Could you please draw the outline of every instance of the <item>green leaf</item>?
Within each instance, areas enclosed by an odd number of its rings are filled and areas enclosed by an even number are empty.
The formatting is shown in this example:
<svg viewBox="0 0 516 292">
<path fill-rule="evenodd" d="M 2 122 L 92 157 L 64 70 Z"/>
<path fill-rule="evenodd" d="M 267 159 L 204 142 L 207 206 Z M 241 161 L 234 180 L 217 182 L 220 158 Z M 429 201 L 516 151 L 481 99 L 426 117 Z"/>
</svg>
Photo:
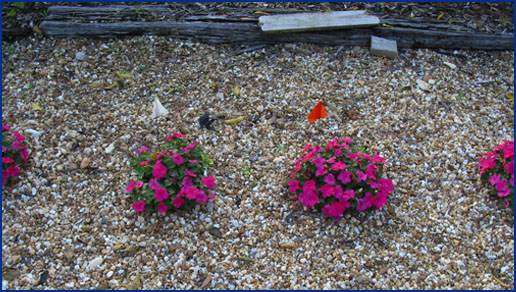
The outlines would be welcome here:
<svg viewBox="0 0 516 292">
<path fill-rule="evenodd" d="M 5 16 L 10 17 L 14 17 L 16 15 L 16 11 L 13 9 L 9 10 L 11 11 Z"/>
<path fill-rule="evenodd" d="M 19 8 L 22 9 L 24 9 L 24 2 L 15 2 L 14 5 Z"/>
</svg>

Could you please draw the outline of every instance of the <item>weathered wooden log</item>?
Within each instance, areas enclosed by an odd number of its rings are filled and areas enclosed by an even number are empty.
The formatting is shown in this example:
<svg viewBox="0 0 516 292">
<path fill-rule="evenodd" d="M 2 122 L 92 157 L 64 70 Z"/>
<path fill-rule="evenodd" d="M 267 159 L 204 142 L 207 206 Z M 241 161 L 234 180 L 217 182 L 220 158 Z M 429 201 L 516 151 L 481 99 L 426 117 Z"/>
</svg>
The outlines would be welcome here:
<svg viewBox="0 0 516 292">
<path fill-rule="evenodd" d="M 88 7 L 62 6 L 52 6 L 48 7 L 49 13 L 45 20 L 108 20 L 112 21 L 130 19 L 136 20 L 147 15 L 157 15 L 165 17 L 173 15 L 176 12 L 164 5 L 140 5 L 136 6 L 118 5 L 112 5 L 110 6 Z"/>
<path fill-rule="evenodd" d="M 7 39 L 11 37 L 22 37 L 30 35 L 33 31 L 33 29 L 29 27 L 18 27 L 6 28 L 2 27 L 2 38 Z"/>
<path fill-rule="evenodd" d="M 139 35 L 143 34 L 168 35 L 182 39 L 189 39 L 217 43 L 227 43 L 231 42 L 247 44 L 297 42 L 316 43 L 326 45 L 342 45 L 347 46 L 368 45 L 371 35 L 398 40 L 398 48 L 417 48 L 421 47 L 432 48 L 462 49 L 503 50 L 513 50 L 514 37 L 513 33 L 497 34 L 473 33 L 464 33 L 452 31 L 416 29 L 410 28 L 384 27 L 338 30 L 316 32 L 264 34 L 256 23 L 234 23 L 192 22 L 133 22 L 111 23 L 85 23 L 54 21 L 43 21 L 39 26 L 46 36 L 65 37 L 91 37 L 108 38 L 125 35 Z"/>
</svg>

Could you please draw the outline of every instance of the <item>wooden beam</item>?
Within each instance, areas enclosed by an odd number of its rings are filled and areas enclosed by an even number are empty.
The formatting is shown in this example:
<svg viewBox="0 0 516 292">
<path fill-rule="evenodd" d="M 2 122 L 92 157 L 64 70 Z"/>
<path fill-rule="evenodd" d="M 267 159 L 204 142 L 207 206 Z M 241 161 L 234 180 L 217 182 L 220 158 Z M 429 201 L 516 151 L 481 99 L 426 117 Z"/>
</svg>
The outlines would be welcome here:
<svg viewBox="0 0 516 292">
<path fill-rule="evenodd" d="M 375 26 L 379 24 L 379 18 L 375 16 L 365 14 L 365 10 L 357 10 L 355 11 L 343 11 L 329 12 L 307 13 L 290 14 L 284 15 L 262 16 L 259 17 L 259 24 L 262 30 L 267 33 L 282 32 L 296 32 L 322 30 L 349 28 L 355 28 L 371 26 Z"/>
</svg>

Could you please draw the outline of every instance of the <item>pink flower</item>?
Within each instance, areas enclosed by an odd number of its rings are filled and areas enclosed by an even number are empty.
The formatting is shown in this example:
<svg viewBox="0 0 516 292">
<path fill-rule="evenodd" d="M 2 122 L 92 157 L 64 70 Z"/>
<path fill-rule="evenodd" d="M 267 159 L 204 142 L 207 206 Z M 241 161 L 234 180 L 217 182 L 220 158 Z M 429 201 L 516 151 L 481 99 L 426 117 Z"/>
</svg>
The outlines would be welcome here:
<svg viewBox="0 0 516 292">
<path fill-rule="evenodd" d="M 510 194 L 510 190 L 508 189 L 504 189 L 506 190 L 500 191 L 498 193 L 498 197 L 505 197 L 509 195 Z"/>
<path fill-rule="evenodd" d="M 183 174 L 188 175 L 193 177 L 197 177 L 197 175 L 188 169 L 185 169 L 185 173 Z"/>
<path fill-rule="evenodd" d="M 350 207 L 350 203 L 347 201 L 336 201 L 331 203 L 331 205 L 327 205 L 322 208 L 323 214 L 328 217 L 337 217 L 341 216 L 344 212 L 346 208 Z"/>
<path fill-rule="evenodd" d="M 510 184 L 513 188 L 514 186 L 514 173 L 511 177 L 510 182 Z"/>
<path fill-rule="evenodd" d="M 163 202 L 160 202 L 158 205 L 158 212 L 161 213 L 166 213 L 168 208 L 167 207 Z"/>
<path fill-rule="evenodd" d="M 4 185 L 6 181 L 9 176 L 9 175 L 6 170 L 2 170 L 2 185 Z"/>
<path fill-rule="evenodd" d="M 359 170 L 356 171 L 357 177 L 357 182 L 364 181 L 368 180 L 367 179 L 367 175 L 363 172 Z"/>
<path fill-rule="evenodd" d="M 371 200 L 373 204 L 377 207 L 377 211 L 378 210 L 387 202 L 388 193 L 387 193 L 380 191 L 381 192 L 377 192 L 375 197 Z"/>
<path fill-rule="evenodd" d="M 15 139 L 19 141 L 20 142 L 21 142 L 25 141 L 25 137 L 21 134 L 17 132 L 13 131 L 12 133 Z"/>
<path fill-rule="evenodd" d="M 318 166 L 315 174 L 317 176 L 325 175 L 325 174 L 329 172 L 323 167 L 325 166 Z"/>
<path fill-rule="evenodd" d="M 189 187 L 193 185 L 192 179 L 190 177 L 186 176 L 185 176 L 182 182 L 184 188 L 185 187 Z"/>
<path fill-rule="evenodd" d="M 13 163 L 15 161 L 11 158 L 7 157 L 2 157 L 2 163 L 9 164 L 9 163 Z"/>
<path fill-rule="evenodd" d="M 294 179 L 295 180 L 290 180 L 288 183 L 289 188 L 290 192 L 294 193 L 300 188 L 299 183 L 299 181 Z"/>
<path fill-rule="evenodd" d="M 324 179 L 324 183 L 325 182 L 330 185 L 334 185 L 335 183 L 335 179 L 334 175 L 330 173 L 331 174 L 326 175 Z"/>
<path fill-rule="evenodd" d="M 160 188 L 160 186 L 156 178 L 151 178 L 153 179 L 150 179 L 148 184 L 150 189 L 156 191 L 159 186 Z"/>
<path fill-rule="evenodd" d="M 19 167 L 15 165 L 16 166 L 11 166 L 6 170 L 8 175 L 14 177 L 19 175 L 19 171 L 20 171 Z"/>
<path fill-rule="evenodd" d="M 132 206 L 136 213 L 140 213 L 144 211 L 145 209 L 145 205 L 147 204 L 143 201 L 138 201 L 134 203 L 133 204 Z"/>
<path fill-rule="evenodd" d="M 302 151 L 302 153 L 304 153 L 309 150 L 312 150 L 313 148 L 314 147 L 309 144 L 307 144 Z"/>
<path fill-rule="evenodd" d="M 341 184 L 346 184 L 350 182 L 351 182 L 351 180 L 352 172 L 348 171 L 343 171 L 338 175 L 337 179 L 341 181 L 343 183 Z"/>
<path fill-rule="evenodd" d="M 175 132 L 173 132 L 173 135 L 168 136 L 166 139 L 167 142 L 173 139 L 174 138 L 181 138 L 186 136 L 186 135 Z"/>
<path fill-rule="evenodd" d="M 342 200 L 344 199 L 344 193 L 341 186 L 339 185 L 338 185 L 333 188 L 334 190 L 334 195 L 337 199 Z"/>
<path fill-rule="evenodd" d="M 372 206 L 373 204 L 372 199 L 372 195 L 369 191 L 362 199 L 358 200 L 356 209 L 359 211 L 363 211 Z"/>
<path fill-rule="evenodd" d="M 331 167 L 333 171 L 343 170 L 347 168 L 347 165 L 343 162 L 340 161 L 336 162 L 336 163 L 331 166 L 333 167 Z"/>
<path fill-rule="evenodd" d="M 509 182 L 505 179 L 501 180 L 499 180 L 496 184 L 495 189 L 501 192 L 506 192 L 504 191 L 508 190 L 507 183 Z"/>
<path fill-rule="evenodd" d="M 175 197 L 177 198 L 174 198 L 173 203 L 176 208 L 178 208 L 184 203 L 184 199 L 179 197 Z"/>
<path fill-rule="evenodd" d="M 369 164 L 365 172 L 367 176 L 368 177 L 374 179 L 376 178 L 376 173 L 377 169 L 376 165 L 372 164 Z"/>
<path fill-rule="evenodd" d="M 28 160 L 28 157 L 29 155 L 27 151 L 22 150 L 21 152 L 20 150 L 20 155 L 24 161 L 25 162 L 29 161 Z"/>
<path fill-rule="evenodd" d="M 381 191 L 384 192 L 389 193 L 394 190 L 393 183 L 392 185 L 392 180 L 383 178 L 380 178 L 378 181 L 378 185 Z"/>
<path fill-rule="evenodd" d="M 348 200 L 352 198 L 355 198 L 355 194 L 354 190 L 348 190 L 344 191 L 344 200 Z"/>
<path fill-rule="evenodd" d="M 369 180 L 366 182 L 369 186 L 370 184 L 370 187 L 374 189 L 378 187 L 378 183 L 373 180 Z"/>
<path fill-rule="evenodd" d="M 189 186 L 191 187 L 184 187 L 184 193 L 186 198 L 191 199 L 196 199 L 197 196 L 200 191 L 199 189 Z"/>
<path fill-rule="evenodd" d="M 209 188 L 207 189 L 211 189 L 216 186 L 215 182 L 215 178 L 213 176 L 210 176 L 202 178 L 201 182 Z"/>
<path fill-rule="evenodd" d="M 386 165 L 387 165 L 387 164 L 384 158 L 380 156 L 376 153 L 375 154 L 370 160 L 374 163 L 382 163 Z"/>
<path fill-rule="evenodd" d="M 487 170 L 495 167 L 496 166 L 495 157 L 491 157 L 487 158 L 482 157 L 482 159 L 481 157 L 478 166 L 481 167 L 480 174 L 482 174 Z"/>
<path fill-rule="evenodd" d="M 196 199 L 196 203 L 200 203 L 205 204 L 208 200 L 208 195 L 207 197 L 203 190 L 199 190 L 199 193 L 198 191 L 195 201 Z"/>
<path fill-rule="evenodd" d="M 359 155 L 360 156 L 367 160 L 371 160 L 371 159 L 370 155 L 369 155 L 365 153 L 358 153 Z"/>
<path fill-rule="evenodd" d="M 140 182 L 137 182 L 133 180 L 131 180 L 131 181 L 128 185 L 126 189 L 126 191 L 130 193 L 135 187 L 138 188 L 142 188 L 143 186 L 143 182 L 139 181 Z"/>
<path fill-rule="evenodd" d="M 151 160 L 147 160 L 145 161 L 141 161 L 139 164 L 143 166 L 144 165 L 148 164 Z"/>
<path fill-rule="evenodd" d="M 504 160 L 512 156 L 514 156 L 514 141 L 504 140 L 504 143 L 498 146 L 493 148 L 493 149 L 498 150 L 502 150 L 504 155 Z"/>
<path fill-rule="evenodd" d="M 311 160 L 315 157 L 315 153 L 312 151 L 310 152 L 302 158 L 303 163 L 304 162 L 310 160 Z"/>
<path fill-rule="evenodd" d="M 348 144 L 352 143 L 352 141 L 350 137 L 345 137 L 344 139 L 339 139 L 338 141 L 340 142 L 344 142 Z"/>
<path fill-rule="evenodd" d="M 166 150 L 162 150 L 161 152 L 156 155 L 156 159 L 158 159 L 163 156 L 166 155 Z"/>
<path fill-rule="evenodd" d="M 313 180 L 307 180 L 303 185 L 303 192 L 308 192 L 312 191 L 316 189 L 316 182 Z"/>
<path fill-rule="evenodd" d="M 185 160 L 181 155 L 177 154 L 175 154 L 174 156 L 173 154 L 173 158 L 174 164 L 175 162 L 178 166 L 182 164 Z"/>
<path fill-rule="evenodd" d="M 2 124 L 2 131 L 6 130 L 10 130 L 10 127 L 6 125 Z"/>
<path fill-rule="evenodd" d="M 197 164 L 199 162 L 196 160 L 189 160 L 189 162 L 193 164 Z"/>
<path fill-rule="evenodd" d="M 296 160 L 296 166 L 292 173 L 290 175 L 291 178 L 294 178 L 295 174 L 300 171 L 302 167 L 301 166 L 301 162 L 298 160 Z"/>
<path fill-rule="evenodd" d="M 489 179 L 489 181 L 493 186 L 497 184 L 500 180 L 500 176 L 497 174 L 493 174 Z"/>
<path fill-rule="evenodd" d="M 299 195 L 299 196 L 298 200 L 305 205 L 306 208 L 308 209 L 315 205 L 319 200 L 319 199 L 316 192 L 312 191 L 307 191 L 309 192 L 301 192 Z"/>
<path fill-rule="evenodd" d="M 339 148 L 335 148 L 334 151 L 334 156 L 336 157 L 340 157 L 342 153 L 342 150 Z"/>
<path fill-rule="evenodd" d="M 2 150 L 3 154 L 5 152 L 7 152 L 7 148 L 3 146 L 2 145 Z"/>
<path fill-rule="evenodd" d="M 155 189 L 155 193 L 154 197 L 159 201 L 162 201 L 168 198 L 169 197 L 169 193 L 168 193 L 167 189 L 166 189 L 162 187 L 158 187 Z"/>
<path fill-rule="evenodd" d="M 335 163 L 336 159 L 335 161 L 335 157 L 330 158 L 332 159 L 326 160 L 327 165 L 328 164 L 331 164 Z"/>
<path fill-rule="evenodd" d="M 157 160 L 157 161 L 154 166 L 153 171 L 153 175 L 157 180 L 166 176 L 167 169 L 161 162 L 161 160 Z"/>
<path fill-rule="evenodd" d="M 214 192 L 210 192 L 210 195 L 208 197 L 208 201 L 214 201 L 215 197 L 215 193 Z"/>
<path fill-rule="evenodd" d="M 508 203 L 510 202 L 506 199 L 504 199 L 504 207 L 507 208 L 508 208 L 510 204 Z"/>
<path fill-rule="evenodd" d="M 139 155 L 144 152 L 148 150 L 148 147 L 144 146 L 139 147 L 141 148 L 135 153 L 138 155 Z"/>
<path fill-rule="evenodd" d="M 318 157 L 314 159 L 311 163 L 317 166 L 318 167 L 324 167 L 324 164 L 326 160 L 323 158 L 319 156 Z"/>
<path fill-rule="evenodd" d="M 17 151 L 21 149 L 19 148 L 23 145 L 18 141 L 16 140 L 12 142 L 11 147 L 12 150 L 16 150 Z"/>
<path fill-rule="evenodd" d="M 507 174 L 514 174 L 514 157 L 510 162 L 505 164 L 504 167 L 505 170 Z"/>
<path fill-rule="evenodd" d="M 329 197 L 334 195 L 335 194 L 335 190 L 333 186 L 329 184 L 326 184 L 322 186 L 320 190 L 323 195 L 323 197 Z"/>
</svg>

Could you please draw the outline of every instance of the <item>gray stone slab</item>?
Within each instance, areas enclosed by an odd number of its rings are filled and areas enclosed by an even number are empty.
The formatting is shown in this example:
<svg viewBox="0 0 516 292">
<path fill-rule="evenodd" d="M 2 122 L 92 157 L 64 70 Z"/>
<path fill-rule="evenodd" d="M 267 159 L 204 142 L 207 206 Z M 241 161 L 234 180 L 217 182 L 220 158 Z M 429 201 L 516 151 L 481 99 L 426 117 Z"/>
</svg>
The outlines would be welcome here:
<svg viewBox="0 0 516 292">
<path fill-rule="evenodd" d="M 391 40 L 374 36 L 371 36 L 371 40 L 370 53 L 371 55 L 382 56 L 395 59 L 398 55 L 397 48 L 397 44 L 396 40 Z"/>
<path fill-rule="evenodd" d="M 274 32 L 296 32 L 333 29 L 346 28 L 355 28 L 360 27 L 375 26 L 379 24 L 379 18 L 375 16 L 365 14 L 365 10 L 358 10 L 354 11 L 343 11 L 327 12 L 305 13 L 288 14 L 268 16 L 259 16 L 259 24 L 263 32 L 273 33 Z"/>
</svg>

